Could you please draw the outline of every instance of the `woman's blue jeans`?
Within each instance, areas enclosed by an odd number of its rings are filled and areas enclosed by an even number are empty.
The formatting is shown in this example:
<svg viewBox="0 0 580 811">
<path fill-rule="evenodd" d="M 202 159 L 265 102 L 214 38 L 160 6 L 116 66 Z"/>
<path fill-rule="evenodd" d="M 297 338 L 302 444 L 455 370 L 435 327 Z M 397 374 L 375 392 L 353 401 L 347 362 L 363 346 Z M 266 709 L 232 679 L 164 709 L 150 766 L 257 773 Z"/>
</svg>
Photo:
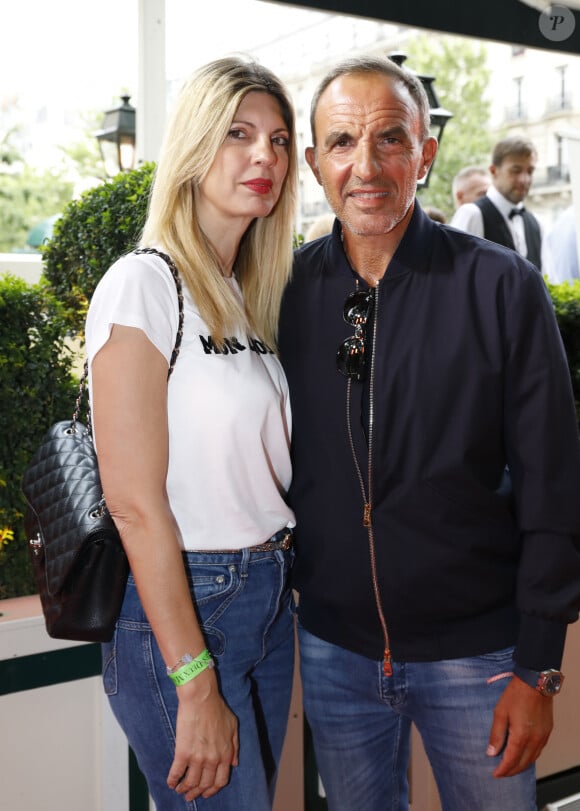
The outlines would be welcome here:
<svg viewBox="0 0 580 811">
<path fill-rule="evenodd" d="M 311 729 L 318 768 L 328 800 L 329 811 L 408 811 L 408 772 L 411 722 L 415 724 L 420 734 L 436 780 L 443 811 L 536 811 L 535 769 L 531 767 L 521 774 L 506 778 L 494 778 L 492 774 L 500 759 L 486 755 L 493 710 L 506 685 L 507 673 L 513 669 L 512 649 L 471 658 L 421 663 L 393 663 L 393 676 L 383 676 L 382 663 L 368 659 L 321 640 L 299 626 L 300 660 L 305 712 Z"/>
<path fill-rule="evenodd" d="M 216 662 L 216 671 L 222 695 L 238 719 L 240 746 L 238 767 L 232 768 L 230 783 L 213 797 L 189 803 L 165 784 L 174 753 L 177 701 L 176 688 L 166 674 L 166 667 L 140 603 L 134 581 L 130 575 L 122 609 L 113 640 L 103 646 L 103 681 L 111 706 L 136 756 L 158 811 L 189 811 L 269 811 L 272 805 L 277 771 L 287 724 L 292 684 L 294 649 L 292 592 L 287 582 L 293 551 L 251 552 L 245 550 L 231 554 L 184 553 L 186 567 L 205 640 Z"/>
</svg>

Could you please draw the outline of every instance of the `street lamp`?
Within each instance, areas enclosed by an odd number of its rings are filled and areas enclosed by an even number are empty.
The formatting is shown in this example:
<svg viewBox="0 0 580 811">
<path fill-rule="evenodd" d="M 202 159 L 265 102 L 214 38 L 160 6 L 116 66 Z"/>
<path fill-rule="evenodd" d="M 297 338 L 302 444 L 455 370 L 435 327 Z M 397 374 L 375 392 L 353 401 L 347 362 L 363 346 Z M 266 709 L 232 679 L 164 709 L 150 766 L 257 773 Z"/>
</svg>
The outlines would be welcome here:
<svg viewBox="0 0 580 811">
<path fill-rule="evenodd" d="M 440 106 L 433 84 L 436 77 L 416 74 L 423 86 L 428 99 L 430 111 L 430 135 L 435 136 L 440 146 L 443 135 L 443 131 L 448 120 L 454 116 L 451 112 Z M 402 68 L 406 58 L 406 54 L 399 52 L 389 53 L 389 58 Z M 431 172 L 435 161 L 433 161 L 426 174 L 423 178 L 418 181 L 418 187 L 427 188 Z M 408 70 L 405 66 L 403 69 Z"/>
<path fill-rule="evenodd" d="M 128 171 L 133 169 L 135 162 L 136 126 L 135 122 L 136 116 L 136 109 L 129 103 L 130 95 L 122 95 L 122 105 L 105 112 L 101 130 L 96 133 L 107 176 L 112 177 L 120 171 Z"/>
</svg>

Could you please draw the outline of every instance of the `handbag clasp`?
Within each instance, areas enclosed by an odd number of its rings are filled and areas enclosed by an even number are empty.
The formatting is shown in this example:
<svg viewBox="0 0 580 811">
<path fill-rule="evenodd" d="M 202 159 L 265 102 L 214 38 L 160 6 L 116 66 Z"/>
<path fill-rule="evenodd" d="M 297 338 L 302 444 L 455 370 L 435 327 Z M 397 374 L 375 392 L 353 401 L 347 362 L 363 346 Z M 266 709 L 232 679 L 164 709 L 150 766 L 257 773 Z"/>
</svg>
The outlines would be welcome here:
<svg viewBox="0 0 580 811">
<path fill-rule="evenodd" d="M 32 549 L 34 555 L 39 555 L 41 551 L 43 546 L 43 542 L 39 532 L 36 537 L 29 540 L 29 544 Z"/>
</svg>

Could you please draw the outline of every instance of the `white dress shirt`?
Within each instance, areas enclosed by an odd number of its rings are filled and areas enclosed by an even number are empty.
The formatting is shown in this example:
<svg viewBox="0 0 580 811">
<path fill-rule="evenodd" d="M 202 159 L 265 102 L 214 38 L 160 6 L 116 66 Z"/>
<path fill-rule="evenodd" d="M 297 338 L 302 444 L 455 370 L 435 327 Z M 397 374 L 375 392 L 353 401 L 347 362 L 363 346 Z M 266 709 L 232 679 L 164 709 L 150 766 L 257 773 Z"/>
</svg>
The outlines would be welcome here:
<svg viewBox="0 0 580 811">
<path fill-rule="evenodd" d="M 522 202 L 516 206 L 501 194 L 494 186 L 490 185 L 487 191 L 486 195 L 502 215 L 511 233 L 516 250 L 527 259 L 527 246 L 523 220 L 521 216 L 515 216 L 510 219 L 509 215 L 512 209 L 523 209 Z M 468 203 L 459 207 L 451 220 L 450 225 L 464 231 L 480 237 L 484 237 L 484 226 L 482 210 L 474 203 Z"/>
</svg>

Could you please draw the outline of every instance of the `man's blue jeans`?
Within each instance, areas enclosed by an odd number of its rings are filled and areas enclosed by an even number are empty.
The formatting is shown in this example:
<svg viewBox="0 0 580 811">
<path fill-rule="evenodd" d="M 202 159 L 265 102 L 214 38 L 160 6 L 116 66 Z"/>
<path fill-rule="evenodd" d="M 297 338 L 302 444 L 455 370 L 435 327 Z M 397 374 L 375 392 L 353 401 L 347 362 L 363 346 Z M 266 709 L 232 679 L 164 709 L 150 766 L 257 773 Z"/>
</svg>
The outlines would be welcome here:
<svg viewBox="0 0 580 811">
<path fill-rule="evenodd" d="M 383 676 L 382 664 L 323 641 L 299 627 L 300 659 L 305 712 L 312 732 L 317 764 L 328 800 L 329 811 L 408 811 L 407 775 L 410 747 L 410 728 L 413 721 L 420 733 L 437 783 L 443 811 L 536 811 L 535 769 L 531 767 L 522 774 L 507 778 L 493 778 L 492 773 L 500 760 L 486 755 L 493 710 L 507 683 L 513 664 L 511 649 L 471 658 L 421 663 L 393 663 L 393 676 Z"/>
<path fill-rule="evenodd" d="M 288 717 L 293 671 L 294 646 L 292 594 L 287 581 L 293 550 L 250 553 L 246 550 L 231 554 L 185 553 L 187 570 L 207 645 L 216 661 L 216 671 L 222 694 L 239 722 L 239 765 L 233 769 L 229 784 L 211 798 L 188 803 L 165 784 L 174 753 L 177 700 L 176 688 L 166 674 L 166 667 L 140 603 L 134 581 L 130 575 L 124 602 L 113 640 L 103 646 L 103 681 L 113 711 L 125 732 L 148 783 L 149 790 L 159 811 L 244 811 L 270 811 Z"/>
</svg>

